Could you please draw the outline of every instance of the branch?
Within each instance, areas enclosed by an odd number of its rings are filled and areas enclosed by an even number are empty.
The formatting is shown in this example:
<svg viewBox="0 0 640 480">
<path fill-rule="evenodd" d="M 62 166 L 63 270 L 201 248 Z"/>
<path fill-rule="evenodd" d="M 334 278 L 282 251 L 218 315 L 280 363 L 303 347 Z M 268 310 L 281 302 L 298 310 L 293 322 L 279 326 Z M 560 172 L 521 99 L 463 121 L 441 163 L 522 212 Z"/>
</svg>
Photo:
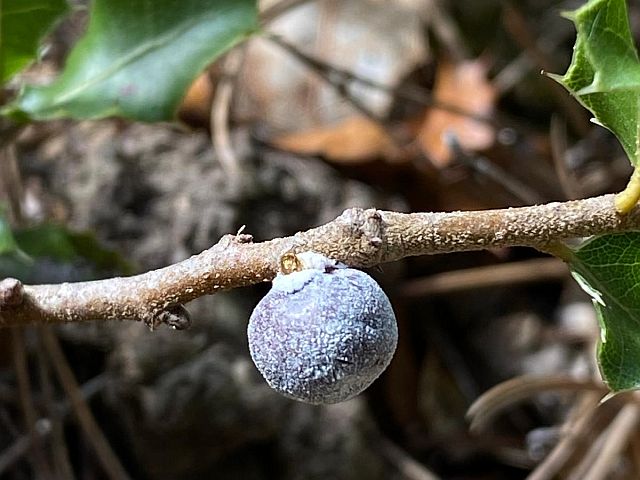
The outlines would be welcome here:
<svg viewBox="0 0 640 480">
<path fill-rule="evenodd" d="M 329 223 L 295 235 L 252 244 L 252 237 L 246 234 L 226 235 L 215 245 L 201 253 L 181 262 L 136 276 L 95 281 L 54 285 L 21 285 L 16 279 L 6 279 L 0 282 L 0 326 L 12 326 L 30 323 L 54 323 L 99 320 L 130 320 L 143 321 L 152 328 L 164 322 L 176 328 L 188 327 L 189 319 L 183 304 L 201 296 L 270 280 L 277 274 L 281 256 L 288 251 L 315 251 L 354 267 L 369 267 L 411 256 L 477 250 L 495 247 L 528 246 L 544 250 L 546 246 L 563 239 L 640 229 L 640 207 L 625 215 L 617 214 L 613 194 L 588 199 L 526 207 L 496 210 L 438 213 L 400 213 L 367 209 L 350 209 Z"/>
</svg>

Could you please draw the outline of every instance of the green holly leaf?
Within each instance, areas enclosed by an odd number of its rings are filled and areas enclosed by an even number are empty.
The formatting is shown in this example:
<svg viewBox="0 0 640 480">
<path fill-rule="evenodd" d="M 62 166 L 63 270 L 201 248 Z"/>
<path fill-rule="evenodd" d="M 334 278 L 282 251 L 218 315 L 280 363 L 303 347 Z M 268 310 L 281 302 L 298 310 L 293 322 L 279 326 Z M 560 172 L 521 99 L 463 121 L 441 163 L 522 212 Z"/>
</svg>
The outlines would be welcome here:
<svg viewBox="0 0 640 480">
<path fill-rule="evenodd" d="M 565 15 L 575 23 L 577 34 L 572 61 L 564 76 L 550 75 L 572 93 L 595 117 L 594 121 L 609 129 L 617 136 L 632 164 L 638 168 L 640 164 L 639 130 L 640 126 L 640 62 L 630 29 L 625 0 L 590 0 L 584 6 Z M 569 264 L 576 279 L 583 289 L 592 296 L 599 320 L 601 335 L 598 351 L 598 362 L 603 379 L 613 392 L 640 389 L 640 231 L 594 237 L 569 254 Z M 626 190 L 616 198 L 616 206 L 622 213 L 634 207 L 640 195 L 640 175 L 636 169 Z"/>
<path fill-rule="evenodd" d="M 640 99 L 640 64 L 631 33 L 625 0 L 592 0 L 575 11 L 565 15 L 576 24 L 577 38 L 571 63 L 564 76 L 549 75 L 570 91 L 595 117 L 595 121 L 613 132 L 621 143 L 632 164 L 636 165 L 639 157 Z"/>
<path fill-rule="evenodd" d="M 209 63 L 258 29 L 256 0 L 108 0 L 93 0 L 87 32 L 71 52 L 63 72 L 50 86 L 26 86 L 15 101 L 4 113 L 16 118 L 49 119 L 62 117 L 89 118 L 120 116 L 145 121 L 171 120 L 190 83 Z"/>
<path fill-rule="evenodd" d="M 600 322 L 601 337 L 598 349 L 598 361 L 603 380 L 613 392 L 640 389 L 640 231 L 594 237 L 575 250 L 569 263 L 576 279 L 583 289 L 592 296 L 594 305 Z"/>
<path fill-rule="evenodd" d="M 59 18 L 69 10 L 66 0 L 3 0 L 0 4 L 0 85 L 4 83 L 34 60 L 37 54 L 41 38 L 45 35 Z"/>
</svg>

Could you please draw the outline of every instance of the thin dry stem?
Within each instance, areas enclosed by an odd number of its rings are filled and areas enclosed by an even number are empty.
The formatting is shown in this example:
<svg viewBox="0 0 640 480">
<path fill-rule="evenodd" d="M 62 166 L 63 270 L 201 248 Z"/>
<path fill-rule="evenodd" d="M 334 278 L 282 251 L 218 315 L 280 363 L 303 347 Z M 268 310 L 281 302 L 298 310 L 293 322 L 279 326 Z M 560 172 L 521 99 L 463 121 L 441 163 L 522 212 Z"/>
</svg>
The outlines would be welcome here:
<svg viewBox="0 0 640 480">
<path fill-rule="evenodd" d="M 421 463 L 412 458 L 409 454 L 388 439 L 381 437 L 379 440 L 379 454 L 387 458 L 397 469 L 405 480 L 439 480 L 439 477 L 429 470 Z"/>
<path fill-rule="evenodd" d="M 44 347 L 47 351 L 59 380 L 68 397 L 80 425 L 92 446 L 108 477 L 113 480 L 128 480 L 130 477 L 113 451 L 108 441 L 101 430 L 83 396 L 79 386 L 55 335 L 50 330 L 44 329 L 41 332 Z"/>
<path fill-rule="evenodd" d="M 557 116 L 553 116 L 551 120 L 549 133 L 551 150 L 554 168 L 561 187 L 567 199 L 572 200 L 581 198 L 581 190 L 579 184 L 567 167 L 565 159 L 567 148 L 567 133 L 566 124 Z"/>
<path fill-rule="evenodd" d="M 568 480 L 602 480 L 606 478 L 608 474 L 615 466 L 621 452 L 627 444 L 630 436 L 634 431 L 640 416 L 640 407 L 635 403 L 627 403 L 620 411 L 607 429 L 602 432 L 580 464 L 576 468 L 572 473 Z"/>
<path fill-rule="evenodd" d="M 495 386 L 479 397 L 469 408 L 467 416 L 471 421 L 470 430 L 478 432 L 483 428 L 499 413 L 510 406 L 528 399 L 541 392 L 554 391 L 589 391 L 600 392 L 602 397 L 607 391 L 604 385 L 590 380 L 577 380 L 565 375 L 549 376 L 543 376 L 525 375 L 506 381 Z"/>
<path fill-rule="evenodd" d="M 204 295 L 270 280 L 277 274 L 281 256 L 288 251 L 315 251 L 354 267 L 369 267 L 411 256 L 477 250 L 496 247 L 529 246 L 543 250 L 563 239 L 640 229 L 640 207 L 625 215 L 618 214 L 614 205 L 614 194 L 581 200 L 526 207 L 484 211 L 408 214 L 370 209 L 349 209 L 333 221 L 321 226 L 292 236 L 253 244 L 250 235 L 226 235 L 215 245 L 201 253 L 176 264 L 136 276 L 88 282 L 24 286 L 18 303 L 15 295 L 4 295 L 2 288 L 10 282 L 0 282 L 0 298 L 12 298 L 11 302 L 0 302 L 0 325 L 6 326 L 33 323 L 54 323 L 99 320 L 138 320 L 154 326 L 173 316 L 176 307 Z"/>
<path fill-rule="evenodd" d="M 527 478 L 527 480 L 550 480 L 554 478 L 569 459 L 581 442 L 585 442 L 585 438 L 589 431 L 593 426 L 593 420 L 598 408 L 601 397 L 601 394 L 594 392 L 587 392 L 582 397 L 575 407 L 570 419 L 568 420 L 563 429 L 563 435 L 555 447 Z"/>
<path fill-rule="evenodd" d="M 51 454 L 56 478 L 63 478 L 69 480 L 75 480 L 75 475 L 69 459 L 69 452 L 64 433 L 64 426 L 60 415 L 55 415 L 54 409 L 55 402 L 54 395 L 54 391 L 49 363 L 44 351 L 44 342 L 41 335 L 38 335 L 38 346 L 36 354 L 40 384 L 41 384 L 44 403 L 50 423 L 51 441 Z"/>
<path fill-rule="evenodd" d="M 36 434 L 36 423 L 38 416 L 33 401 L 33 396 L 29 376 L 27 361 L 27 354 L 24 339 L 24 331 L 15 329 L 11 331 L 13 348 L 14 366 L 18 383 L 20 402 L 23 413 L 26 428 L 29 434 L 34 440 L 31 446 L 33 454 L 30 458 L 36 476 L 40 478 L 51 478 L 51 473 L 44 452 Z"/>
<path fill-rule="evenodd" d="M 10 446 L 0 453 L 0 478 L 6 472 L 29 452 L 35 440 L 35 436 L 28 434 L 23 434 L 16 439 Z M 49 418 L 52 422 L 38 422 L 35 432 L 37 437 L 43 441 L 51 435 L 55 435 L 52 423 L 54 421 L 62 421 L 72 412 L 72 408 L 69 398 L 57 404 L 52 406 Z M 105 375 L 101 374 L 93 378 L 82 385 L 80 392 L 84 400 L 88 401 L 104 388 L 105 383 Z M 55 478 L 61 478 L 73 480 L 73 475 L 60 475 Z"/>
<path fill-rule="evenodd" d="M 430 295 L 444 294 L 466 290 L 536 282 L 563 279 L 568 276 L 567 266 L 560 260 L 552 258 L 538 258 L 529 260 L 451 271 L 411 280 L 404 283 L 398 293 L 405 298 L 418 298 Z"/>
<path fill-rule="evenodd" d="M 244 47 L 242 46 L 230 52 L 225 59 L 223 66 L 224 74 L 218 83 L 212 105 L 210 122 L 213 144 L 218 159 L 232 186 L 237 185 L 242 174 L 239 159 L 233 147 L 229 130 L 229 114 L 233 97 L 234 86 L 244 58 Z"/>
</svg>

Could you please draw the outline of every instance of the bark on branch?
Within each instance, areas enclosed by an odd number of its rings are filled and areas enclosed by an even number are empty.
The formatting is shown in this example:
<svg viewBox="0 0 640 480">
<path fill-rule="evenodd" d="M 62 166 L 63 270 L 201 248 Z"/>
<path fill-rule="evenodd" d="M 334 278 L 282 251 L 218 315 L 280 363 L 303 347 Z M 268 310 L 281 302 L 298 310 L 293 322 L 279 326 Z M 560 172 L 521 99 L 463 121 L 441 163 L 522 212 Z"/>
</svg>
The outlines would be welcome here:
<svg viewBox="0 0 640 480">
<path fill-rule="evenodd" d="M 99 320 L 130 320 L 143 321 L 151 326 L 166 323 L 178 328 L 189 324 L 188 315 L 182 305 L 200 296 L 271 280 L 277 273 L 281 256 L 288 251 L 315 251 L 355 267 L 369 267 L 411 256 L 485 249 L 490 247 L 527 246 L 544 249 L 545 245 L 563 239 L 640 229 L 640 207 L 625 215 L 617 214 L 613 194 L 588 199 L 526 207 L 482 211 L 408 214 L 370 209 L 349 209 L 332 222 L 292 236 L 253 244 L 250 234 L 226 235 L 215 245 L 201 253 L 181 262 L 136 276 L 96 281 L 53 285 L 23 285 L 11 278 L 0 282 L 0 326 L 12 326 L 30 323 L 54 323 Z"/>
</svg>

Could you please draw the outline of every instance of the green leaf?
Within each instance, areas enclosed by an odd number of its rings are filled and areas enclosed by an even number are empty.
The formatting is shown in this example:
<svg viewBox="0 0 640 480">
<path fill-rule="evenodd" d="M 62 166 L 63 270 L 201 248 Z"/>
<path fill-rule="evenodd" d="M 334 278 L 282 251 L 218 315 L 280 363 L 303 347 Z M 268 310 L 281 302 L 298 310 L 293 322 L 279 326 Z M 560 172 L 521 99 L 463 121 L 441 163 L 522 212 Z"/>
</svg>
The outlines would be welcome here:
<svg viewBox="0 0 640 480">
<path fill-rule="evenodd" d="M 42 281 L 43 270 L 40 264 L 44 258 L 53 262 L 48 264 L 44 271 L 54 269 L 62 271 L 72 266 L 85 266 L 81 271 L 82 279 L 98 278 L 106 272 L 128 274 L 134 273 L 132 265 L 116 252 L 103 247 L 92 233 L 84 232 L 74 232 L 62 225 L 46 224 L 12 231 L 0 208 L 0 279 L 10 276 L 26 281 Z"/>
<path fill-rule="evenodd" d="M 133 268 L 121 255 L 114 251 L 104 248 L 92 233 L 84 232 L 74 232 L 61 225 L 49 224 L 43 224 L 25 229 L 17 230 L 14 234 L 16 242 L 25 253 L 34 258 L 47 257 L 66 264 L 81 258 L 90 261 L 96 269 L 102 271 L 115 270 L 127 274 L 132 273 Z"/>
<path fill-rule="evenodd" d="M 0 279 L 10 276 L 19 278 L 24 276 L 33 265 L 33 261 L 19 246 L 16 240 L 13 232 L 6 218 L 1 205 L 0 206 Z"/>
<path fill-rule="evenodd" d="M 640 232 L 630 232 L 596 237 L 586 242 L 574 251 L 573 258 L 570 263 L 575 278 L 585 291 L 591 295 L 598 315 L 601 331 L 601 338 L 598 349 L 598 361 L 603 380 L 613 392 L 640 389 Z"/>
<path fill-rule="evenodd" d="M 94 0 L 87 32 L 74 48 L 61 75 L 50 85 L 44 87 L 34 86 L 25 87 L 11 108 L 4 113 L 14 116 L 25 114 L 34 119 L 47 119 L 63 117 L 90 118 L 121 116 L 144 121 L 171 120 L 191 81 L 214 59 L 258 29 L 256 0 L 99 0 Z"/>
<path fill-rule="evenodd" d="M 7 254 L 12 254 L 18 250 L 18 246 L 13 235 L 13 233 L 8 223 L 5 219 L 1 211 L 0 212 L 0 255 Z"/>
<path fill-rule="evenodd" d="M 37 54 L 40 40 L 60 17 L 68 11 L 68 6 L 66 0 L 2 0 L 0 4 L 0 85 L 4 83 L 34 60 Z"/>
<path fill-rule="evenodd" d="M 548 75 L 563 85 L 588 109 L 594 114 L 596 122 L 612 131 L 620 141 L 632 164 L 636 164 L 639 156 L 638 141 L 638 134 L 640 126 L 640 64 L 631 33 L 625 0 L 592 0 L 575 11 L 565 15 L 576 23 L 577 38 L 571 63 L 564 76 Z"/>
</svg>

